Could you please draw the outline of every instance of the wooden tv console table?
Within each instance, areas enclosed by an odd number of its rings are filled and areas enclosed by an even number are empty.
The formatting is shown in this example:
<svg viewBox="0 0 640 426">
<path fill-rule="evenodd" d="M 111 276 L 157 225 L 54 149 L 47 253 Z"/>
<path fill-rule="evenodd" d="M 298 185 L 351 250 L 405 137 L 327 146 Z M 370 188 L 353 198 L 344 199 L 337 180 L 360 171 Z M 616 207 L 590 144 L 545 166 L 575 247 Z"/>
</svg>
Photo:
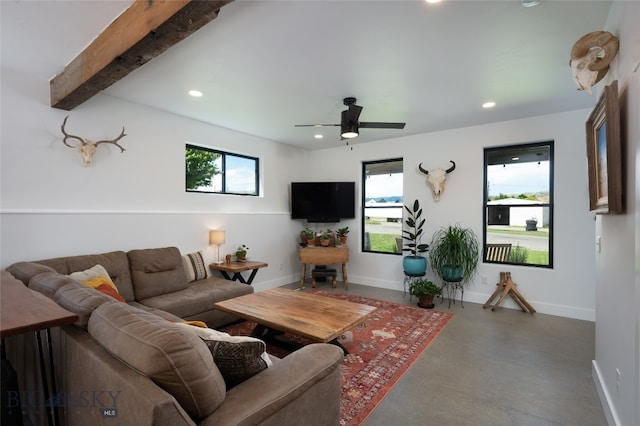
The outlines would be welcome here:
<svg viewBox="0 0 640 426">
<path fill-rule="evenodd" d="M 342 274 L 345 288 L 348 289 L 348 283 L 346 263 L 349 261 L 349 251 L 348 247 L 303 247 L 299 249 L 299 255 L 302 266 L 302 271 L 301 275 L 300 288 L 304 288 L 304 284 L 307 264 L 316 265 L 321 265 L 340 264 L 342 268 Z"/>
</svg>

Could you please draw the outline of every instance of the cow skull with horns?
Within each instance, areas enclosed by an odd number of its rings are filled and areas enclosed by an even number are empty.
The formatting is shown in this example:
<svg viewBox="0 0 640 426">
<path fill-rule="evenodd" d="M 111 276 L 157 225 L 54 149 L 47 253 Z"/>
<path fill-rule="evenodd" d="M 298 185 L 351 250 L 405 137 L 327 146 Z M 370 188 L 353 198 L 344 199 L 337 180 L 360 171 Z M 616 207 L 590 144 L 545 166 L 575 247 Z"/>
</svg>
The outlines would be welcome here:
<svg viewBox="0 0 640 426">
<path fill-rule="evenodd" d="M 113 144 L 120 148 L 122 154 L 126 149 L 116 142 L 125 136 L 126 136 L 124 126 L 121 133 L 117 138 L 110 140 L 102 140 L 95 142 L 95 143 L 87 139 L 74 135 L 68 134 L 65 130 L 66 123 L 69 116 L 66 116 L 61 126 L 61 130 L 64 135 L 63 143 L 70 148 L 76 148 L 77 146 L 70 145 L 67 141 L 69 139 L 75 139 L 81 142 L 79 149 L 84 161 L 84 165 L 87 167 L 91 166 L 92 158 L 96 151 L 98 145 L 105 143 Z"/>
<path fill-rule="evenodd" d="M 428 176 L 428 183 L 432 186 L 435 200 L 439 202 L 440 196 L 444 191 L 445 187 L 446 174 L 450 173 L 455 169 L 456 165 L 454 161 L 450 160 L 452 164 L 450 168 L 445 170 L 440 168 L 431 170 L 431 171 L 426 170 L 422 167 L 422 163 L 419 164 L 419 170 L 423 173 Z"/>
</svg>

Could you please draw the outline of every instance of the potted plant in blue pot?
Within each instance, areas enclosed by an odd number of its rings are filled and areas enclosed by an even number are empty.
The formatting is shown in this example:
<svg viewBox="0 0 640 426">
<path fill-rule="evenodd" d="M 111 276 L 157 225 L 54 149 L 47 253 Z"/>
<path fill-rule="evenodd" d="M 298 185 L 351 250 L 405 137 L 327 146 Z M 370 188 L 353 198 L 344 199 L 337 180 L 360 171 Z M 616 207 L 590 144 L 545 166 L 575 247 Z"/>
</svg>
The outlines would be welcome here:
<svg viewBox="0 0 640 426">
<path fill-rule="evenodd" d="M 403 258 L 403 267 L 405 274 L 412 276 L 421 276 L 425 274 L 427 266 L 427 259 L 420 254 L 427 252 L 429 248 L 429 244 L 422 244 L 421 240 L 423 233 L 423 227 L 426 219 L 422 217 L 422 210 L 417 198 L 411 207 L 404 205 L 407 215 L 405 222 L 406 228 L 402 230 L 403 239 L 407 241 L 402 250 L 411 253 Z"/>
<path fill-rule="evenodd" d="M 432 238 L 429 257 L 434 272 L 440 276 L 444 281 L 451 282 L 460 282 L 470 280 L 476 274 L 479 257 L 479 244 L 476 236 L 472 229 L 468 228 L 463 228 L 458 225 L 454 226 L 450 225 L 441 228 L 435 232 Z"/>
</svg>

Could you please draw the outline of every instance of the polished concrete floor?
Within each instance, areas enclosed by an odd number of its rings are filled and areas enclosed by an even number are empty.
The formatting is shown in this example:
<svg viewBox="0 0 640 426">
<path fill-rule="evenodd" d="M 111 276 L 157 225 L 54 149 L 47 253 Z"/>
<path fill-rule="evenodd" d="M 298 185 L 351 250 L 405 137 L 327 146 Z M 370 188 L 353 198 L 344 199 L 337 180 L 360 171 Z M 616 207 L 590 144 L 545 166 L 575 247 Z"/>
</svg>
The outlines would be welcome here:
<svg viewBox="0 0 640 426">
<path fill-rule="evenodd" d="M 607 424 L 598 398 L 591 371 L 591 363 L 594 358 L 595 323 L 500 308 L 494 312 L 477 304 L 467 302 L 462 309 L 459 301 L 449 309 L 446 298 L 442 305 L 438 299 L 436 309 L 455 313 L 453 318 L 368 418 L 364 426 L 396 426 L 419 425 L 454 426 L 534 426 L 551 425 L 602 426 Z M 416 304 L 401 292 L 350 283 L 350 293 L 406 304 Z M 331 289 L 330 283 L 318 283 L 317 288 Z M 298 288 L 297 282 L 285 287 Z M 339 281 L 337 291 L 344 291 Z"/>
</svg>

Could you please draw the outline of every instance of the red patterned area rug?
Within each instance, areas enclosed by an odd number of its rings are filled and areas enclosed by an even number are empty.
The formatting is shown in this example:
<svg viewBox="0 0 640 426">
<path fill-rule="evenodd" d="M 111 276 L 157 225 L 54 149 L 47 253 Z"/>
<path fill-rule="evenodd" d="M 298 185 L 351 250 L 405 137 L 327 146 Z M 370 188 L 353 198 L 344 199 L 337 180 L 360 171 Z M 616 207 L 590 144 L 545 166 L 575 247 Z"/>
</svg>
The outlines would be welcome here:
<svg viewBox="0 0 640 426">
<path fill-rule="evenodd" d="M 341 416 L 340 425 L 359 426 L 390 391 L 447 323 L 454 314 L 410 306 L 344 293 L 316 289 L 309 292 L 320 295 L 378 307 L 372 317 L 363 324 L 345 333 L 338 340 L 349 352 L 342 362 Z M 256 323 L 247 321 L 228 327 L 224 331 L 234 335 L 249 335 Z M 268 344 L 268 352 L 281 358 L 287 355 L 288 351 Z M 310 343 L 301 338 L 287 335 L 291 339 L 301 343 Z"/>
</svg>

